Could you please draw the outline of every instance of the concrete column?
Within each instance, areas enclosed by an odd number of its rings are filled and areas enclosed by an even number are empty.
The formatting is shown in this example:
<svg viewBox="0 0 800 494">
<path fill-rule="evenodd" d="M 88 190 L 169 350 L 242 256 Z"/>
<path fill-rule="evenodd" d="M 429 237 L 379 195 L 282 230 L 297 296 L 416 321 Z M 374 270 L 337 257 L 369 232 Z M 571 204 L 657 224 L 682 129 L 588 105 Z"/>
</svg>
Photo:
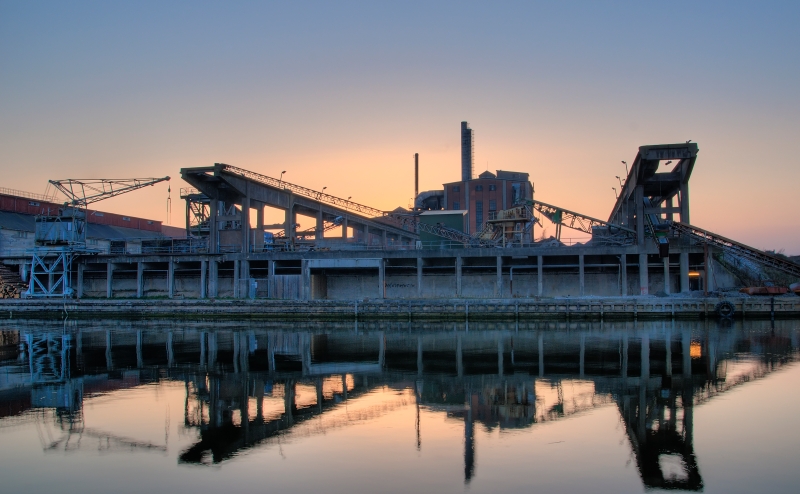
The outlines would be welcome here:
<svg viewBox="0 0 800 494">
<path fill-rule="evenodd" d="M 207 332 L 200 332 L 199 336 L 200 348 L 200 366 L 204 368 L 207 364 L 206 344 L 207 336 Z"/>
<path fill-rule="evenodd" d="M 82 298 L 83 294 L 84 276 L 85 264 L 79 262 L 78 266 L 77 281 L 77 298 Z"/>
<path fill-rule="evenodd" d="M 240 260 L 234 260 L 234 272 L 233 293 L 233 297 L 236 299 L 240 298 Z"/>
<path fill-rule="evenodd" d="M 621 296 L 626 297 L 628 294 L 627 269 L 627 254 L 622 254 L 620 257 L 620 276 L 621 292 Z"/>
<path fill-rule="evenodd" d="M 584 255 L 582 254 L 578 256 L 579 258 L 579 290 L 580 296 L 585 296 L 585 278 L 584 259 Z"/>
<path fill-rule="evenodd" d="M 219 252 L 218 239 L 218 223 L 217 219 L 218 215 L 219 203 L 218 199 L 212 198 L 210 202 L 209 232 L 208 245 L 208 253 L 215 254 Z"/>
<path fill-rule="evenodd" d="M 462 297 L 462 268 L 463 260 L 459 255 L 456 259 L 456 272 L 455 270 L 456 278 L 456 297 Z"/>
<path fill-rule="evenodd" d="M 502 297 L 503 290 L 502 277 L 502 257 L 497 255 L 496 260 L 496 283 L 494 292 L 494 296 L 497 298 Z"/>
<path fill-rule="evenodd" d="M 640 295 L 649 295 L 649 289 L 648 268 L 647 263 L 648 261 L 647 254 L 641 253 L 639 255 L 639 266 L 640 288 Z"/>
<path fill-rule="evenodd" d="M 463 377 L 464 370 L 463 359 L 463 354 L 462 337 L 459 333 L 457 336 L 456 357 L 457 373 L 457 377 Z"/>
<path fill-rule="evenodd" d="M 379 263 L 378 282 L 378 294 L 379 292 L 378 298 L 385 298 L 386 294 L 385 273 L 385 260 L 381 258 Z"/>
<path fill-rule="evenodd" d="M 417 296 L 421 298 L 422 296 L 422 287 L 423 261 L 422 257 L 417 257 Z"/>
<path fill-rule="evenodd" d="M 682 293 L 689 293 L 690 289 L 689 278 L 689 257 L 688 252 L 680 252 L 680 289 Z"/>
<path fill-rule="evenodd" d="M 106 348 L 105 353 L 107 368 L 107 370 L 113 370 L 112 345 L 112 335 L 111 330 L 106 330 Z"/>
<path fill-rule="evenodd" d="M 250 274 L 250 265 L 248 259 L 242 259 L 240 263 L 240 298 L 248 298 L 249 294 Z"/>
<path fill-rule="evenodd" d="M 382 246 L 385 250 L 386 249 L 388 245 L 387 237 L 387 233 L 384 229 L 382 232 Z"/>
<path fill-rule="evenodd" d="M 635 196 L 636 220 L 637 243 L 640 250 L 644 248 L 645 244 L 644 217 L 644 203 L 643 186 L 636 186 L 634 196 Z"/>
<path fill-rule="evenodd" d="M 168 265 L 168 275 L 167 279 L 168 287 L 168 296 L 170 299 L 174 297 L 174 289 L 175 283 L 174 278 L 175 266 L 175 262 L 171 256 Z"/>
<path fill-rule="evenodd" d="M 664 291 L 667 295 L 671 293 L 670 281 L 669 264 L 669 257 L 665 257 L 663 260 L 664 270 Z"/>
<path fill-rule="evenodd" d="M 249 196 L 242 198 L 241 209 L 241 222 L 242 244 L 242 253 L 248 253 L 251 251 L 250 244 L 251 246 L 250 233 L 250 206 L 251 202 Z"/>
<path fill-rule="evenodd" d="M 306 260 L 301 261 L 302 278 L 303 298 L 306 300 L 311 300 L 311 283 L 310 266 Z"/>
<path fill-rule="evenodd" d="M 348 236 L 348 218 L 345 216 L 342 221 L 342 238 L 347 240 Z"/>
<path fill-rule="evenodd" d="M 211 259 L 209 262 L 209 269 L 208 290 L 210 298 L 214 298 L 218 297 L 218 269 L 219 267 L 217 259 Z"/>
<path fill-rule="evenodd" d="M 543 296 L 543 256 L 539 255 L 541 256 L 537 256 L 537 291 L 539 297 Z"/>
<path fill-rule="evenodd" d="M 114 267 L 113 263 L 109 262 L 107 264 L 107 298 L 112 298 L 113 294 L 113 275 Z"/>
<path fill-rule="evenodd" d="M 666 217 L 665 219 L 669 221 L 673 221 L 674 217 L 672 210 L 674 206 L 674 197 L 669 197 L 666 202 L 666 206 L 669 210 L 670 211 L 666 213 Z"/>
<path fill-rule="evenodd" d="M 287 238 L 293 241 L 296 235 L 296 230 L 295 226 L 296 222 L 296 216 L 294 210 L 294 205 L 293 200 L 291 200 L 288 208 L 285 212 L 285 234 Z"/>
<path fill-rule="evenodd" d="M 201 260 L 200 275 L 201 278 L 200 283 L 200 298 L 203 299 L 207 298 L 207 280 L 208 260 Z"/>
<path fill-rule="evenodd" d="M 258 202 L 257 212 L 256 216 L 257 228 L 260 233 L 263 233 L 264 219 L 264 203 Z"/>
<path fill-rule="evenodd" d="M 144 264 L 140 260 L 137 264 L 137 298 L 142 298 L 144 291 L 144 280 L 143 276 L 144 272 Z"/>
<path fill-rule="evenodd" d="M 379 336 L 379 353 L 378 357 L 379 365 L 382 369 L 385 365 L 386 341 L 385 334 L 381 331 L 378 336 Z"/>
<path fill-rule="evenodd" d="M 317 211 L 316 219 L 315 234 L 315 240 L 321 240 L 324 235 L 324 223 L 322 210 L 321 209 Z"/>
<path fill-rule="evenodd" d="M 680 184 L 680 221 L 686 224 L 690 224 L 689 201 L 689 185 L 687 181 Z"/>
</svg>

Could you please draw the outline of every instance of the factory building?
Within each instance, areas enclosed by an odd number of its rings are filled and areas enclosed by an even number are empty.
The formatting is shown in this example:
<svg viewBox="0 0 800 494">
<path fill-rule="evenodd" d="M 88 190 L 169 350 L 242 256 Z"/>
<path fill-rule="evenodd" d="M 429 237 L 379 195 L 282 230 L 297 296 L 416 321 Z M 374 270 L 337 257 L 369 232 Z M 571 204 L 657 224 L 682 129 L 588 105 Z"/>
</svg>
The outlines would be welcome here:
<svg viewBox="0 0 800 494">
<path fill-rule="evenodd" d="M 474 178 L 474 132 L 465 120 L 461 125 L 461 181 L 443 184 L 443 190 L 422 192 L 417 198 L 415 205 L 416 209 L 428 210 L 441 209 L 449 211 L 466 211 L 465 233 L 473 234 L 482 230 L 486 221 L 494 219 L 498 211 L 508 209 L 521 202 L 533 199 L 534 188 L 528 173 L 512 171 L 497 170 L 493 173 L 487 170 Z"/>
</svg>

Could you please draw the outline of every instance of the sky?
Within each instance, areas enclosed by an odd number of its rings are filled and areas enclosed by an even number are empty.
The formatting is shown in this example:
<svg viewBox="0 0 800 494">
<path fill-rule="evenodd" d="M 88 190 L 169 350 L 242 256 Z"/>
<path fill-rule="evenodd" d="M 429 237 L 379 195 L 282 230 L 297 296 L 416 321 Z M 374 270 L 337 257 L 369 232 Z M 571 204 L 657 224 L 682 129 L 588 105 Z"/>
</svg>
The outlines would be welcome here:
<svg viewBox="0 0 800 494">
<path fill-rule="evenodd" d="M 468 121 L 475 132 L 475 171 L 513 170 L 531 173 L 536 199 L 600 218 L 607 218 L 615 201 L 614 188 L 641 145 L 695 141 L 701 148 L 691 181 L 691 223 L 756 247 L 800 255 L 800 160 L 794 148 L 800 131 L 800 55 L 800 1 L 598 2 L 589 1 L 517 2 L 374 2 L 31 1 L 0 0 L 0 187 L 43 193 L 49 179 L 171 177 L 173 213 L 167 214 L 167 185 L 161 184 L 96 204 L 101 209 L 183 225 L 180 169 L 222 162 L 276 177 L 285 169 L 284 180 L 386 210 L 409 206 L 414 191 L 413 154 L 420 153 L 420 190 L 439 189 L 442 183 L 460 179 L 460 121 Z"/>
</svg>

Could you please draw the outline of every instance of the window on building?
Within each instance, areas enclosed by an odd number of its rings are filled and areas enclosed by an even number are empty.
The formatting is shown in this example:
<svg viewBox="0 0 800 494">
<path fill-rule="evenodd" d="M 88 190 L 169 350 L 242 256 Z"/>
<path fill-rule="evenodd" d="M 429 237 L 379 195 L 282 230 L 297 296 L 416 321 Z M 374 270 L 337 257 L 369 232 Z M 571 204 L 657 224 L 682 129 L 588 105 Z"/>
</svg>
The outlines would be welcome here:
<svg viewBox="0 0 800 494">
<path fill-rule="evenodd" d="M 496 189 L 496 185 L 492 184 L 490 185 L 489 186 L 489 191 L 495 191 Z"/>
<path fill-rule="evenodd" d="M 488 218 L 489 220 L 493 220 L 496 219 L 497 215 L 497 212 L 495 211 L 489 211 L 488 214 Z"/>
<path fill-rule="evenodd" d="M 490 200 L 489 203 L 489 211 L 496 211 L 497 209 L 496 204 L 496 200 Z"/>
<path fill-rule="evenodd" d="M 41 205 L 39 204 L 41 203 L 33 201 L 29 201 L 29 206 L 37 207 Z"/>
<path fill-rule="evenodd" d="M 476 230 L 480 230 L 483 225 L 483 205 L 482 201 L 476 201 L 475 206 L 475 220 Z"/>
<path fill-rule="evenodd" d="M 512 204 L 516 204 L 524 199 L 523 194 L 522 183 L 513 183 L 512 186 Z"/>
<path fill-rule="evenodd" d="M 458 202 L 453 202 L 453 209 L 455 210 L 459 210 L 460 208 L 460 203 Z"/>
<path fill-rule="evenodd" d="M 131 218 L 126 216 L 123 216 L 122 219 L 124 221 L 131 221 Z"/>
<path fill-rule="evenodd" d="M 452 188 L 452 192 L 460 192 L 460 186 L 453 186 Z"/>
<path fill-rule="evenodd" d="M 98 216 L 100 217 L 104 216 L 104 213 L 100 212 L 94 212 L 93 214 L 94 216 Z"/>
<path fill-rule="evenodd" d="M 475 187 L 475 191 L 483 191 L 483 186 L 481 185 L 476 185 Z"/>
</svg>

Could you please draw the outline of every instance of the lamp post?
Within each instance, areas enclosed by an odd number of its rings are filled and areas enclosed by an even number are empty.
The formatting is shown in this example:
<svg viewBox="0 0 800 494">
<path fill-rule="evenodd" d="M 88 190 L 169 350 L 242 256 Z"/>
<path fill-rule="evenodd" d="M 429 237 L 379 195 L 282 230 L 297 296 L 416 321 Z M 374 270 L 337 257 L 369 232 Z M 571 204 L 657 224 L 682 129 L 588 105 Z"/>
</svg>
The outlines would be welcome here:
<svg viewBox="0 0 800 494">
<path fill-rule="evenodd" d="M 281 188 L 282 184 L 282 177 L 286 172 L 287 171 L 282 171 L 280 175 L 279 182 L 279 188 Z"/>
<path fill-rule="evenodd" d="M 623 186 L 623 184 L 621 180 L 620 176 L 616 176 L 617 180 L 618 179 L 620 186 L 620 190 L 622 190 Z"/>
<path fill-rule="evenodd" d="M 612 187 L 612 191 L 613 190 L 615 194 L 615 198 L 618 199 L 619 195 L 618 197 L 617 189 L 614 187 Z"/>
<path fill-rule="evenodd" d="M 623 161 L 620 162 L 625 165 L 626 173 L 626 178 L 629 174 L 628 167 L 627 165 L 627 162 L 623 160 Z"/>
</svg>

